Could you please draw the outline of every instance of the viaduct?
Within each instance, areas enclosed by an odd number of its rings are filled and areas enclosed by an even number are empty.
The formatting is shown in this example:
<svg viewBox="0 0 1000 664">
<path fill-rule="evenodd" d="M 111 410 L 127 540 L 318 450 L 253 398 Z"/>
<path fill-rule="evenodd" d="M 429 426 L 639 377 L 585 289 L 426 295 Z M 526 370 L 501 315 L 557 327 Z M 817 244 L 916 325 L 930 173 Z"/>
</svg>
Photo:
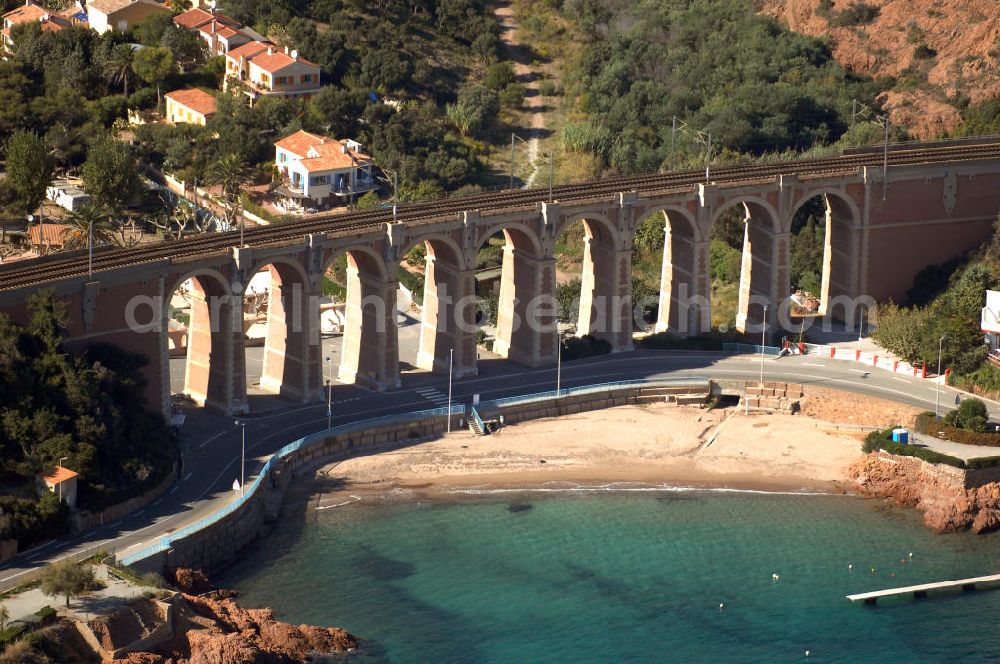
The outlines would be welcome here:
<svg viewBox="0 0 1000 664">
<path fill-rule="evenodd" d="M 822 313 L 850 320 L 856 298 L 902 298 L 920 268 L 949 259 L 987 239 L 1000 211 L 1000 138 L 853 149 L 834 157 L 714 168 L 711 172 L 687 172 L 614 178 L 553 188 L 482 194 L 399 207 L 396 215 L 383 209 L 295 221 L 246 230 L 242 247 L 235 232 L 95 253 L 90 274 L 86 252 L 56 255 L 0 268 L 0 310 L 20 321 L 27 319 L 26 296 L 41 288 L 52 288 L 67 305 L 69 347 L 108 342 L 147 356 L 148 399 L 170 413 L 170 388 L 166 324 L 171 293 L 188 280 L 194 285 L 184 389 L 196 402 L 230 413 L 247 412 L 242 306 L 245 286 L 258 271 L 269 268 L 272 282 L 261 388 L 299 401 L 320 400 L 323 394 L 323 360 L 319 343 L 319 298 L 326 269 L 341 255 L 347 256 L 347 306 L 339 380 L 375 390 L 399 386 L 396 313 L 397 269 L 406 251 L 421 243 L 426 247 L 425 290 L 417 366 L 445 373 L 452 358 L 456 377 L 477 374 L 475 271 L 477 251 L 493 236 L 505 237 L 495 352 L 526 367 L 554 364 L 557 356 L 555 239 L 572 223 L 584 226 L 584 258 L 578 332 L 607 340 L 615 353 L 632 349 L 631 265 L 633 237 L 639 222 L 653 213 L 662 217 L 665 238 L 656 329 L 687 335 L 709 330 L 711 310 L 709 247 L 713 225 L 723 212 L 735 207 L 746 221 L 737 329 L 774 325 L 790 291 L 790 231 L 797 210 L 819 195 L 826 203 Z"/>
</svg>

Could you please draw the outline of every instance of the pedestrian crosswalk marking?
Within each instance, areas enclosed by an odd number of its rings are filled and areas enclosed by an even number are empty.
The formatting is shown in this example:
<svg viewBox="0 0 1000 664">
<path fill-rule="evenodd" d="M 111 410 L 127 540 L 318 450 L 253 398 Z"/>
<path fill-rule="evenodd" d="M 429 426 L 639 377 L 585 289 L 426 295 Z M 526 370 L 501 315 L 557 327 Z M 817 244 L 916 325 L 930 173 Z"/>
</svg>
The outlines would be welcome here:
<svg viewBox="0 0 1000 664">
<path fill-rule="evenodd" d="M 448 404 L 448 396 L 435 388 L 425 387 L 427 388 L 417 388 L 415 392 L 425 399 L 437 405 L 444 406 Z"/>
</svg>

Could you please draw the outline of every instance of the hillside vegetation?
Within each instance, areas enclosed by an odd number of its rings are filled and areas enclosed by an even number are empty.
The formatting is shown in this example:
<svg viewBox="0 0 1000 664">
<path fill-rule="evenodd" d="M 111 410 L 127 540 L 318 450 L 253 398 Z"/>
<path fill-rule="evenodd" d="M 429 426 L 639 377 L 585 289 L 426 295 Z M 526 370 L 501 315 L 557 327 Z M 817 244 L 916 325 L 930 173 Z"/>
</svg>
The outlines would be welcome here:
<svg viewBox="0 0 1000 664">
<path fill-rule="evenodd" d="M 562 137 L 566 147 L 598 156 L 604 164 L 622 172 L 652 171 L 673 166 L 703 164 L 708 147 L 707 134 L 712 133 L 712 153 L 717 156 L 803 150 L 839 140 L 851 126 L 852 99 L 872 106 L 880 89 L 873 80 L 849 74 L 834 60 L 827 42 L 788 31 L 773 19 L 756 14 L 751 0 L 644 0 L 633 4 L 612 0 L 569 0 L 562 9 L 586 42 L 583 55 L 567 69 L 567 85 L 586 120 L 565 126 Z M 671 159 L 671 130 L 675 116 L 682 127 Z"/>
<path fill-rule="evenodd" d="M 97 510 L 136 495 L 162 481 L 177 458 L 177 445 L 160 416 L 148 410 L 143 396 L 144 382 L 140 370 L 146 359 L 107 345 L 95 345 L 83 353 L 71 352 L 63 346 L 65 312 L 50 290 L 32 295 L 28 302 L 32 315 L 29 324 L 23 327 L 0 314 L 0 533 L 0 539 L 17 539 L 24 546 L 62 533 L 67 511 L 52 493 L 36 494 L 35 477 L 39 472 L 60 462 L 78 473 L 78 507 Z"/>
<path fill-rule="evenodd" d="M 958 131 L 977 113 L 976 107 L 995 99 L 1000 92 L 1000 18 L 995 1 L 982 0 L 762 0 L 762 13 L 780 20 L 792 30 L 828 40 L 834 56 L 847 70 L 882 79 L 886 88 L 878 102 L 889 111 L 893 123 L 907 127 L 911 134 L 920 138 L 931 138 Z M 993 123 L 991 128 L 977 133 L 996 133 L 1000 124 Z"/>
</svg>

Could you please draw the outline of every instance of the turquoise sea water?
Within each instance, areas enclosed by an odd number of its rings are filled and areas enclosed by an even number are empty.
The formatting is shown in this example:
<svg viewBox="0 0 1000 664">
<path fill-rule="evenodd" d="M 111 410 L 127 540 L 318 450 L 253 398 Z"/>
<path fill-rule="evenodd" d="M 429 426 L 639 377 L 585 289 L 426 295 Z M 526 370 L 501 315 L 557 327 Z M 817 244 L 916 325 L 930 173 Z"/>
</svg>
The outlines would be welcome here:
<svg viewBox="0 0 1000 664">
<path fill-rule="evenodd" d="M 1000 662 L 1000 591 L 955 594 L 870 608 L 846 601 L 847 593 L 1000 572 L 1000 539 L 963 534 L 938 536 L 921 527 L 918 513 L 852 497 L 696 491 L 599 494 L 502 494 L 463 500 L 374 505 L 363 502 L 308 514 L 305 521 L 281 525 L 218 582 L 241 591 L 244 606 L 271 606 L 283 621 L 341 626 L 367 640 L 364 653 L 347 659 L 352 662 L 436 663 L 613 662 L 789 662 L 818 662 Z"/>
</svg>

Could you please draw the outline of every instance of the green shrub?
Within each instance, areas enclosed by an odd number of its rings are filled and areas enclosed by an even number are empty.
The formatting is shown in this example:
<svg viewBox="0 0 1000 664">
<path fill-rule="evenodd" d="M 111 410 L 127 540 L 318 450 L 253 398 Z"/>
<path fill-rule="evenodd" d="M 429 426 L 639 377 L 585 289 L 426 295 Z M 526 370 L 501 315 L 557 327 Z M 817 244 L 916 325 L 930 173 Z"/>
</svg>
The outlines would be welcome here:
<svg viewBox="0 0 1000 664">
<path fill-rule="evenodd" d="M 944 464 L 962 469 L 966 468 L 965 462 L 958 458 L 936 452 L 925 448 L 893 442 L 891 438 L 892 432 L 896 427 L 892 427 L 884 430 L 873 431 L 866 436 L 862 449 L 866 453 L 871 453 L 880 449 L 895 455 L 916 457 L 933 464 Z"/>
<path fill-rule="evenodd" d="M 11 643 L 24 633 L 27 627 L 24 623 L 18 623 L 9 626 L 0 633 L 0 645 L 5 645 Z"/>
<path fill-rule="evenodd" d="M 991 468 L 1000 466 L 1000 456 L 993 456 L 991 457 L 982 457 L 968 460 L 966 464 L 969 469 L 978 469 Z"/>
<path fill-rule="evenodd" d="M 605 340 L 596 338 L 590 335 L 585 335 L 581 337 L 570 337 L 563 340 L 562 361 L 569 361 L 611 353 L 611 344 Z"/>
<path fill-rule="evenodd" d="M 837 13 L 832 22 L 836 27 L 846 27 L 864 25 L 872 22 L 880 15 L 880 7 L 870 4 L 862 2 L 854 2 L 845 9 Z"/>
<path fill-rule="evenodd" d="M 52 622 L 56 615 L 56 611 L 53 607 L 46 605 L 33 614 L 40 620 L 43 625 Z"/>
</svg>

